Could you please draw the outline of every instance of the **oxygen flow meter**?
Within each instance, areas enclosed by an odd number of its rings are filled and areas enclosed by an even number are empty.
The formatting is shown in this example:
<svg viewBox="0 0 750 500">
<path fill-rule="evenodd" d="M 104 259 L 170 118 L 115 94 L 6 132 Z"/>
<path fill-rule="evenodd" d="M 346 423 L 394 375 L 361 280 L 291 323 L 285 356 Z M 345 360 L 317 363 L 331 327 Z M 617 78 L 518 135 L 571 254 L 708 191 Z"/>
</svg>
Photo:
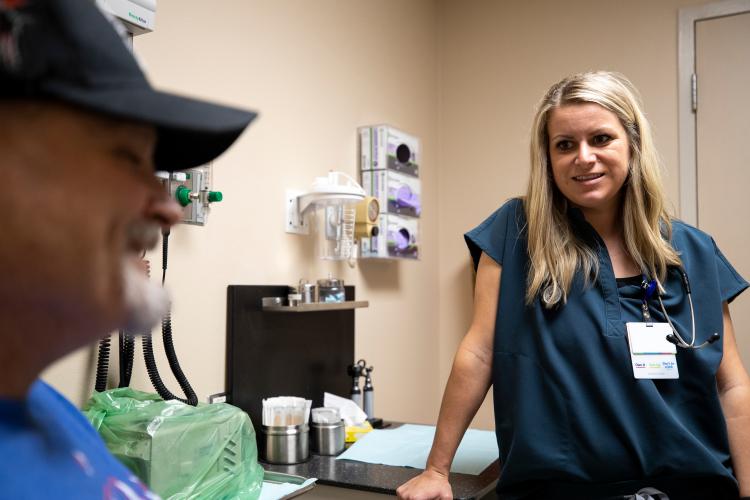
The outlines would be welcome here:
<svg viewBox="0 0 750 500">
<path fill-rule="evenodd" d="M 171 173 L 159 171 L 155 174 L 161 179 L 168 191 L 183 209 L 183 216 L 181 222 L 194 225 L 205 225 L 211 204 L 223 201 L 223 192 L 211 190 L 212 185 L 211 164 Z"/>
</svg>

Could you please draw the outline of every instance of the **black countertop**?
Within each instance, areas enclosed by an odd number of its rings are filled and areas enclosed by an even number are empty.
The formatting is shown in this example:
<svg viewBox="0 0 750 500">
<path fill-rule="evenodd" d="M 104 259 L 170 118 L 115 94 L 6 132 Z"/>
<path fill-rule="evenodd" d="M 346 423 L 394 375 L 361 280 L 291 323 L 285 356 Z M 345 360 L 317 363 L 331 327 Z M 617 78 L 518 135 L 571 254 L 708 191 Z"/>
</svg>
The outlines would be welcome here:
<svg viewBox="0 0 750 500">
<path fill-rule="evenodd" d="M 384 494 L 395 495 L 396 489 L 402 484 L 421 473 L 421 469 L 367 463 L 345 459 L 338 460 L 333 456 L 324 456 L 311 453 L 309 460 L 300 464 L 286 465 L 276 465 L 260 461 L 264 469 L 277 472 L 311 478 L 317 478 L 319 484 L 374 492 Z M 455 500 L 478 500 L 494 490 L 500 473 L 499 461 L 495 461 L 478 475 L 451 473 L 449 477 Z"/>
</svg>

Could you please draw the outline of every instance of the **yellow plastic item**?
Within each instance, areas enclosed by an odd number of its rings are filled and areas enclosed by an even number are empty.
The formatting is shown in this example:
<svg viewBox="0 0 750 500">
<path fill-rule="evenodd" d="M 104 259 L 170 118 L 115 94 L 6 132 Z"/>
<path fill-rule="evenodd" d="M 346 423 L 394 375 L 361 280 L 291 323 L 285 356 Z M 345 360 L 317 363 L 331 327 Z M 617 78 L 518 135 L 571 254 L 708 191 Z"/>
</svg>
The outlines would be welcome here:
<svg viewBox="0 0 750 500">
<path fill-rule="evenodd" d="M 348 443 L 354 443 L 361 437 L 373 430 L 372 426 L 369 422 L 365 421 L 361 426 L 349 426 L 345 427 L 345 435 L 346 433 L 345 442 Z"/>
<path fill-rule="evenodd" d="M 379 218 L 380 206 L 377 198 L 368 195 L 364 200 L 360 202 L 356 205 L 355 216 L 355 237 L 359 239 L 372 237 L 378 235 L 373 233 L 373 228 L 377 227 Z"/>
</svg>

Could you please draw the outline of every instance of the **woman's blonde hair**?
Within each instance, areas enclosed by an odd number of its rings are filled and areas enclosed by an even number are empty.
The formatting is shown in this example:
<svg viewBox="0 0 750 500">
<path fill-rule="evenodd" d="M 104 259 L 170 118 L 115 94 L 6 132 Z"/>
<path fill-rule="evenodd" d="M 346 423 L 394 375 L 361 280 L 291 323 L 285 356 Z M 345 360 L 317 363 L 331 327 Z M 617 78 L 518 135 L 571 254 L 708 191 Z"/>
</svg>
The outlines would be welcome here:
<svg viewBox="0 0 750 500">
<path fill-rule="evenodd" d="M 550 307 L 566 301 L 576 271 L 581 270 L 588 284 L 599 271 L 597 253 L 573 232 L 567 213 L 567 200 L 556 186 L 551 170 L 549 151 L 548 121 L 552 110 L 561 106 L 583 103 L 595 103 L 612 112 L 618 117 L 627 134 L 630 153 L 629 172 L 623 188 L 622 217 L 626 250 L 643 273 L 662 282 L 666 279 L 667 265 L 680 265 L 680 258 L 669 242 L 671 238 L 671 221 L 666 208 L 660 174 L 661 167 L 649 124 L 644 115 L 638 92 L 624 76 L 615 73 L 600 71 L 577 74 L 566 78 L 551 87 L 540 103 L 533 122 L 530 147 L 531 159 L 531 172 L 524 206 L 527 219 L 528 243 L 530 262 L 526 300 L 530 304 L 540 292 L 545 306 Z"/>
</svg>

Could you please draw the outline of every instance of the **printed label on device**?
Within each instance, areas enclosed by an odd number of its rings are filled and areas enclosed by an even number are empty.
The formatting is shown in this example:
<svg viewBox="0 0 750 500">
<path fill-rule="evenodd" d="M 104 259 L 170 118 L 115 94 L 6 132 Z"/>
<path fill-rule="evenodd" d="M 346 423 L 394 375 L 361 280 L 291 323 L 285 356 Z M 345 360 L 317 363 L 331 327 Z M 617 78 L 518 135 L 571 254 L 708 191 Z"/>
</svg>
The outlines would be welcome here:
<svg viewBox="0 0 750 500">
<path fill-rule="evenodd" d="M 672 333 L 671 327 L 666 323 L 651 323 L 631 322 L 626 324 L 633 372 L 636 379 L 678 379 L 679 375 L 676 360 L 676 353 L 677 347 L 665 338 Z"/>
</svg>

